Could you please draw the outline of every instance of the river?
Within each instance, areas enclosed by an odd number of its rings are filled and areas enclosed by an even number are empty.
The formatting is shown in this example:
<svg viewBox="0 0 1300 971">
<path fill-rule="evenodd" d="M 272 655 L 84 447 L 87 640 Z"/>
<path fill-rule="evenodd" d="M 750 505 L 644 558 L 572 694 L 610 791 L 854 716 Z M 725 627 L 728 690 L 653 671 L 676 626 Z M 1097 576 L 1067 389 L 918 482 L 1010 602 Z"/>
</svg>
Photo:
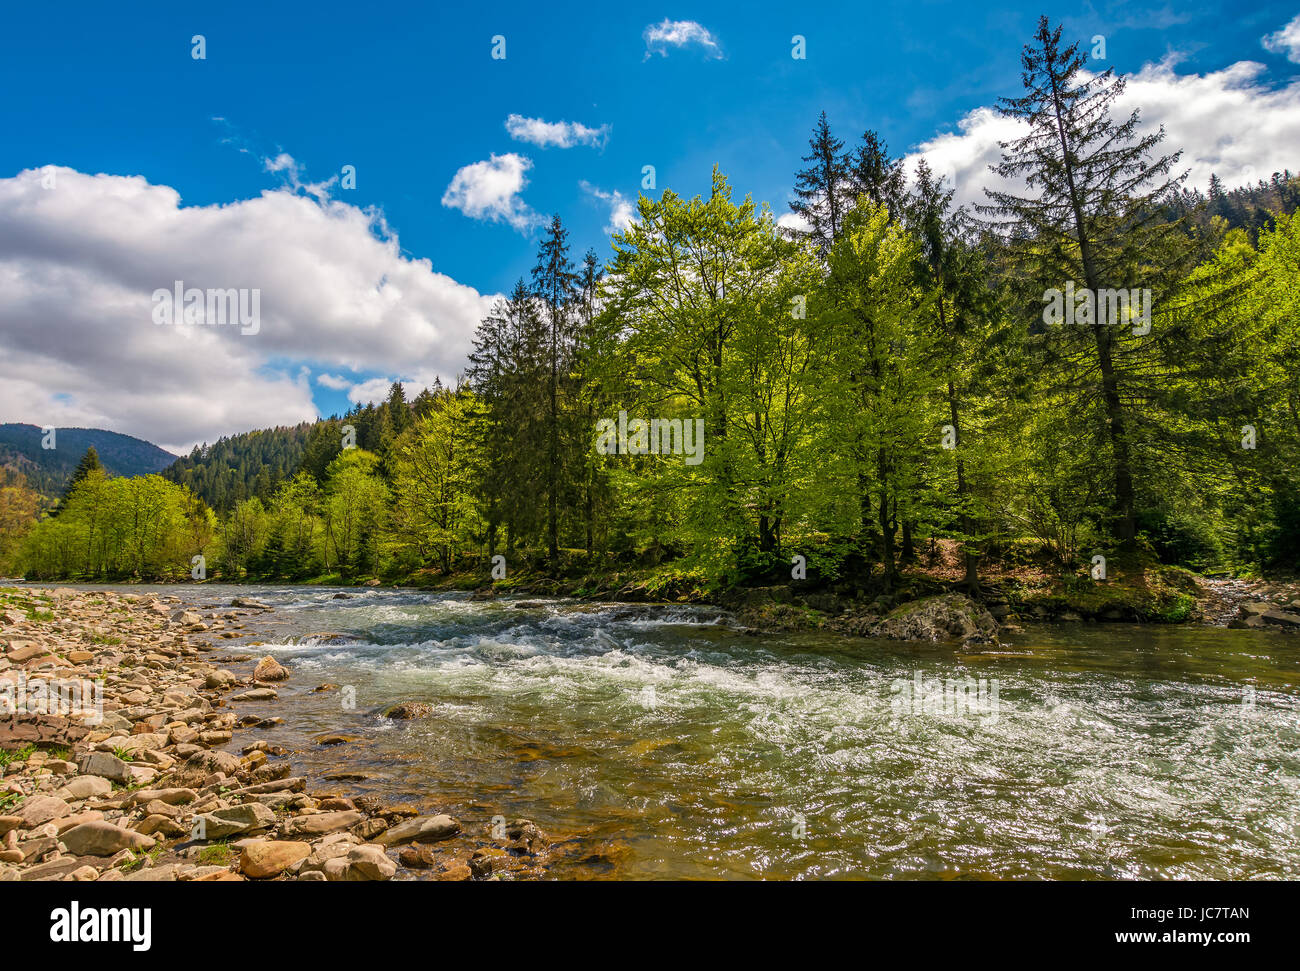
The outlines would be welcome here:
<svg viewBox="0 0 1300 971">
<path fill-rule="evenodd" d="M 295 750 L 294 764 L 333 781 L 340 790 L 451 812 L 474 826 L 498 816 L 530 818 L 568 848 L 550 874 L 557 877 L 987 879 L 1295 878 L 1300 875 L 1300 639 L 1280 632 L 1084 623 L 1032 626 L 983 651 L 815 634 L 754 634 L 708 609 L 597 605 L 560 600 L 471 601 L 466 594 L 349 588 L 343 600 L 324 587 L 154 588 L 208 606 L 227 605 L 233 595 L 257 598 L 276 610 L 249 620 L 242 639 L 217 642 L 227 654 L 274 655 L 294 672 L 274 704 L 241 703 L 239 709 L 286 719 L 260 736 Z M 428 702 L 434 713 L 408 721 L 386 720 L 376 712 L 398 701 Z M 326 748 L 311 741 L 321 732 L 355 734 L 356 742 Z M 312 693 L 323 682 L 343 690 Z"/>
</svg>

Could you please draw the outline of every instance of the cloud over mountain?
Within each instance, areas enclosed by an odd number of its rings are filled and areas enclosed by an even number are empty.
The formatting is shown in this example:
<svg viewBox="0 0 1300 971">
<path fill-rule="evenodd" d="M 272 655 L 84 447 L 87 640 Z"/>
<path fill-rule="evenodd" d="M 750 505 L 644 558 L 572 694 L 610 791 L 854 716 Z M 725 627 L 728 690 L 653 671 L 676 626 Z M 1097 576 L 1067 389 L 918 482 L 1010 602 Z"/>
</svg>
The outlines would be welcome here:
<svg viewBox="0 0 1300 971">
<path fill-rule="evenodd" d="M 82 173 L 69 168 L 46 168 L 0 180 L 0 401 L 0 415 L 37 424 L 102 427 L 137 435 L 177 452 L 236 430 L 313 419 L 312 372 L 331 370 L 408 375 L 414 368 L 450 377 L 461 370 L 476 326 L 492 299 L 434 270 L 429 260 L 406 257 L 378 212 L 283 188 L 221 205 L 184 206 L 176 189 L 133 176 Z M 154 323 L 154 290 L 173 288 L 179 280 L 188 290 L 260 290 L 260 325 L 254 334 L 233 326 Z"/>
</svg>

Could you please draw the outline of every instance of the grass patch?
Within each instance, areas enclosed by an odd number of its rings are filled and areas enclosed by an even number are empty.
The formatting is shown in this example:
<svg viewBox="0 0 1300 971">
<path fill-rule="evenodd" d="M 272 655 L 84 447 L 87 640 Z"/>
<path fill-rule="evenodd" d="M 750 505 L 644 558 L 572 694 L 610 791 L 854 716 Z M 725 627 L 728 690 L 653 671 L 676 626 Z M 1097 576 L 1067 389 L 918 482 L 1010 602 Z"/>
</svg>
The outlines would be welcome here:
<svg viewBox="0 0 1300 971">
<path fill-rule="evenodd" d="M 118 868 L 123 872 L 131 872 L 142 868 L 146 861 L 154 861 L 165 851 L 165 845 L 159 843 L 148 851 L 128 851 L 133 854 L 132 858 L 122 863 Z"/>
<path fill-rule="evenodd" d="M 4 767 L 15 761 L 26 761 L 36 750 L 36 746 L 30 744 L 15 750 L 0 750 L 0 768 Z"/>
<path fill-rule="evenodd" d="M 124 762 L 132 762 L 134 758 L 133 754 L 129 751 L 122 747 L 115 747 L 113 750 L 113 754 L 119 759 Z"/>
<path fill-rule="evenodd" d="M 205 846 L 198 855 L 197 860 L 200 865 L 215 865 L 228 866 L 234 861 L 234 851 L 232 847 L 223 841 Z"/>
</svg>

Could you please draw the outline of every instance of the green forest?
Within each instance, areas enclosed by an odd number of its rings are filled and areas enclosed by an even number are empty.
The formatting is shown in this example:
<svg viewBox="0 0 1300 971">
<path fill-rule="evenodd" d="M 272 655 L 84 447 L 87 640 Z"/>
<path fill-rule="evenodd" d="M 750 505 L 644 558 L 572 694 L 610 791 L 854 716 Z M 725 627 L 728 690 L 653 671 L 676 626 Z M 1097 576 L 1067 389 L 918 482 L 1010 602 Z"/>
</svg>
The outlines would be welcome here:
<svg viewBox="0 0 1300 971">
<path fill-rule="evenodd" d="M 576 577 L 640 570 L 701 589 L 786 580 L 801 556 L 811 583 L 844 581 L 888 593 L 935 549 L 950 550 L 966 587 L 1022 556 L 1080 576 L 1095 555 L 1224 573 L 1295 573 L 1300 566 L 1300 221 L 1300 180 L 1288 172 L 1231 192 L 1213 179 L 1206 193 L 1188 186 L 1178 148 L 1112 111 L 1125 79 L 1088 69 L 1086 57 L 1045 21 L 1023 53 L 1024 90 L 1000 101 L 1000 112 L 1024 123 L 1024 136 L 1003 145 L 999 189 L 973 209 L 955 207 L 952 188 L 921 163 L 909 173 L 875 131 L 847 144 L 821 115 L 792 189 L 806 232 L 789 232 L 716 169 L 707 196 L 644 195 L 608 259 L 576 253 L 558 215 L 542 234 L 535 267 L 481 323 L 464 377 L 408 398 L 396 383 L 388 399 L 314 424 L 242 435 L 196 451 L 159 476 L 111 477 L 89 455 L 52 512 L 0 544 L 1 567 L 34 578 L 419 579 L 463 575 L 485 584 L 499 555 L 507 572 Z M 704 423 L 702 460 L 687 463 L 671 421 Z M 598 428 L 625 415 L 628 447 L 597 448 Z M 1050 320 L 1051 293 L 1074 295 L 1064 321 Z M 653 444 L 639 422 L 659 421 Z"/>
</svg>

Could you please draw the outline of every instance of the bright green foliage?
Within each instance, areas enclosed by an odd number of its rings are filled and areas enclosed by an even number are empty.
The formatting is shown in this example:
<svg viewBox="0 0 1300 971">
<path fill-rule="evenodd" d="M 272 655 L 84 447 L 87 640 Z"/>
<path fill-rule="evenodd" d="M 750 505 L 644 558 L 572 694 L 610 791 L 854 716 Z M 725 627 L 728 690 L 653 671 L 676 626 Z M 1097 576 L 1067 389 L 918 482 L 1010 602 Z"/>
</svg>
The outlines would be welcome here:
<svg viewBox="0 0 1300 971">
<path fill-rule="evenodd" d="M 108 476 L 96 469 L 82 479 L 67 498 L 58 517 L 41 521 L 27 537 L 20 559 L 28 576 L 36 578 L 75 577 L 105 579 L 125 577 L 156 578 L 176 577 L 188 572 L 190 557 L 203 552 L 214 525 L 210 512 L 183 489 L 157 475 L 129 478 Z"/>
</svg>

